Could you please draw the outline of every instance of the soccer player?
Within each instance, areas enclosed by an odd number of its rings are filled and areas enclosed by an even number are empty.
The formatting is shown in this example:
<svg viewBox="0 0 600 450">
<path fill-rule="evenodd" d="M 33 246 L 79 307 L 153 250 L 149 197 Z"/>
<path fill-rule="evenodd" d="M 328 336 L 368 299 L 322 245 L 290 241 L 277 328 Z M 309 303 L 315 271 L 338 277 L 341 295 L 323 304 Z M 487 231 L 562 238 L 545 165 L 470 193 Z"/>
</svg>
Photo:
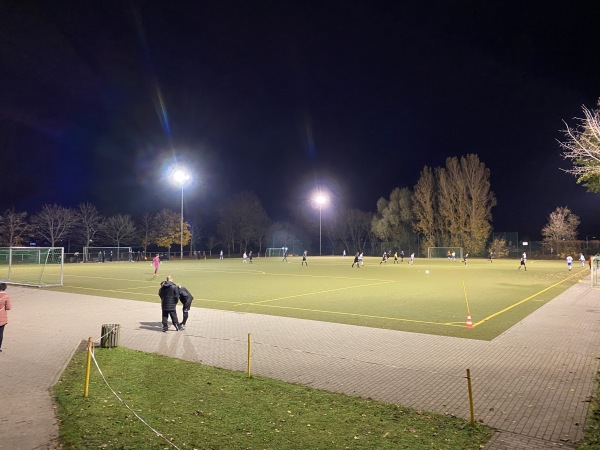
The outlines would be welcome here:
<svg viewBox="0 0 600 450">
<path fill-rule="evenodd" d="M 360 265 L 364 265 L 363 259 L 363 255 L 362 251 L 359 255 L 359 257 L 358 257 Z"/>
<path fill-rule="evenodd" d="M 585 265 L 585 258 L 582 252 L 580 255 L 579 261 L 580 260 L 582 267 Z"/>
<path fill-rule="evenodd" d="M 152 262 L 154 269 L 154 277 L 156 277 L 158 273 L 158 269 L 160 264 L 160 259 L 159 254 L 156 254 L 154 258 L 153 259 L 153 264 Z"/>
<path fill-rule="evenodd" d="M 463 262 L 466 266 L 467 265 L 467 261 L 469 254 L 467 253 L 464 255 Z"/>
<path fill-rule="evenodd" d="M 394 264 L 399 264 L 398 259 L 398 254 L 397 250 L 394 254 Z"/>
<path fill-rule="evenodd" d="M 287 256 L 288 254 L 287 249 L 284 249 L 283 256 L 283 262 L 288 262 L 287 260 Z"/>
<path fill-rule="evenodd" d="M 380 266 L 383 263 L 387 263 L 388 255 L 389 254 L 385 251 L 384 251 L 382 256 L 382 260 L 380 262 Z"/>
<path fill-rule="evenodd" d="M 518 270 L 520 270 L 522 266 L 526 272 L 527 271 L 526 264 L 526 257 L 524 256 L 523 255 L 520 261 L 520 266 L 518 268 Z"/>
<path fill-rule="evenodd" d="M 573 260 L 572 256 L 568 255 L 566 259 L 568 268 L 569 271 L 573 270 L 572 269 L 572 264 Z"/>
<path fill-rule="evenodd" d="M 405 254 L 404 256 L 404 251 L 401 251 L 400 254 L 400 262 L 403 263 L 404 258 Z"/>
<path fill-rule="evenodd" d="M 248 255 L 249 257 L 249 261 L 251 265 L 252 263 L 252 256 L 253 258 L 252 254 L 252 251 L 250 251 Z"/>
<path fill-rule="evenodd" d="M 306 263 L 306 267 L 308 265 L 307 262 L 307 252 L 306 249 L 303 253 L 301 265 L 305 265 Z"/>
<path fill-rule="evenodd" d="M 243 263 L 247 263 L 247 254 L 245 251 L 243 254 Z"/>
<path fill-rule="evenodd" d="M 359 257 L 359 253 L 358 251 L 355 255 L 354 260 L 352 266 L 353 268 L 355 264 L 356 264 L 358 268 L 360 268 Z"/>
<path fill-rule="evenodd" d="M 413 253 L 415 252 L 411 253 L 409 261 L 409 263 L 411 266 L 414 262 L 415 253 Z"/>
</svg>

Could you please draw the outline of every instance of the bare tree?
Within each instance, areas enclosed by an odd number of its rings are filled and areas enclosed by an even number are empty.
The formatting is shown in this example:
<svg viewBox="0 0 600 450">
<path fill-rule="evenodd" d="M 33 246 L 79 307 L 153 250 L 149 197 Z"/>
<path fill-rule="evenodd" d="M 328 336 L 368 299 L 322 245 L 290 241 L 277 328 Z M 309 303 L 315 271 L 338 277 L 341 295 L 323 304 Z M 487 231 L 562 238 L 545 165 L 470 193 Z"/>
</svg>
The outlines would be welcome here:
<svg viewBox="0 0 600 450">
<path fill-rule="evenodd" d="M 237 229 L 235 215 L 234 211 L 230 208 L 223 208 L 220 214 L 220 219 L 217 228 L 218 233 L 220 238 L 227 248 L 228 257 L 235 252 L 236 232 Z"/>
<path fill-rule="evenodd" d="M 454 157 L 446 159 L 446 168 L 436 168 L 437 200 L 437 214 L 438 244 L 442 246 L 464 246 L 470 254 L 481 254 L 485 249 L 485 244 L 491 231 L 491 209 L 497 203 L 490 184 L 490 172 L 480 160 L 477 155 L 470 154 L 459 159 Z"/>
<path fill-rule="evenodd" d="M 207 242 L 208 250 L 210 251 L 220 243 L 220 241 L 213 235 L 212 235 L 208 237 Z"/>
<path fill-rule="evenodd" d="M 192 252 L 198 250 L 198 245 L 201 241 L 202 237 L 202 232 L 203 230 L 201 220 L 197 217 L 190 221 L 190 251 Z"/>
<path fill-rule="evenodd" d="M 446 167 L 442 168 L 436 168 L 437 199 L 438 211 L 437 210 L 439 237 L 441 246 L 462 246 L 462 234 L 466 224 L 465 213 L 467 200 L 466 196 L 465 181 L 462 175 L 458 158 L 451 157 L 446 159 Z"/>
<path fill-rule="evenodd" d="M 466 196 L 466 202 L 465 209 L 463 213 L 465 218 L 465 226 L 462 236 L 462 242 L 467 251 L 473 254 L 479 254 L 483 252 L 487 241 L 492 229 L 491 223 L 492 219 L 491 209 L 496 205 L 496 199 L 494 194 L 491 190 L 490 175 L 490 171 L 479 159 L 477 155 L 470 154 L 460 159 L 461 167 L 461 171 L 465 182 Z"/>
<path fill-rule="evenodd" d="M 259 247 L 259 252 L 262 247 L 262 242 L 270 225 L 270 221 L 258 197 L 253 192 L 241 192 L 233 197 L 224 207 L 220 213 L 220 219 L 218 227 L 219 234 L 228 247 L 233 248 L 237 242 L 239 245 L 240 253 L 249 248 L 253 242 Z"/>
<path fill-rule="evenodd" d="M 129 215 L 117 214 L 106 219 L 101 230 L 102 234 L 112 242 L 115 246 L 119 247 L 123 244 L 130 244 L 135 237 L 135 226 L 133 221 Z"/>
<path fill-rule="evenodd" d="M 152 243 L 152 237 L 151 233 L 152 227 L 152 218 L 150 214 L 144 213 L 140 219 L 139 226 L 137 227 L 138 231 L 138 237 L 140 245 L 143 247 L 144 255 L 146 255 L 148 246 Z"/>
<path fill-rule="evenodd" d="M 75 212 L 71 209 L 60 206 L 56 204 L 51 205 L 45 204 L 40 213 L 32 217 L 32 221 L 36 227 L 35 231 L 38 236 L 49 242 L 52 247 L 56 246 L 57 242 L 67 237 L 72 228 L 77 222 L 77 218 Z"/>
<path fill-rule="evenodd" d="M 7 209 L 1 217 L 0 215 L 0 240 L 2 245 L 11 246 L 21 246 L 25 240 L 26 236 L 32 231 L 32 227 L 26 222 L 27 212 L 17 212 L 13 209 Z"/>
<path fill-rule="evenodd" d="M 413 203 L 412 210 L 414 219 L 413 224 L 414 231 L 418 233 L 422 233 L 424 237 L 421 243 L 421 249 L 425 255 L 428 247 L 432 247 L 436 245 L 436 235 L 437 229 L 436 212 L 437 208 L 436 203 L 436 191 L 435 178 L 432 170 L 429 166 L 425 166 L 413 191 Z"/>
<path fill-rule="evenodd" d="M 99 213 L 97 209 L 93 204 L 88 202 L 79 204 L 78 208 L 75 213 L 78 223 L 81 227 L 75 227 L 75 235 L 80 238 L 83 243 L 83 246 L 91 246 L 93 240 L 101 229 L 102 228 L 104 219 Z"/>
<path fill-rule="evenodd" d="M 546 244 L 557 246 L 554 248 L 558 248 L 561 241 L 571 241 L 576 239 L 578 232 L 578 227 L 580 223 L 579 217 L 571 212 L 569 208 L 565 206 L 566 207 L 558 207 L 548 216 L 548 222 L 543 228 L 541 232 Z"/>
<path fill-rule="evenodd" d="M 566 140 L 558 142 L 564 151 L 563 157 L 571 161 L 574 166 L 570 169 L 563 170 L 577 177 L 577 182 L 582 184 L 591 192 L 600 192 L 600 112 L 590 110 L 583 106 L 584 118 L 577 119 L 579 123 L 576 127 L 572 128 L 565 123 L 566 128 L 563 132 Z M 600 107 L 600 99 L 598 104 Z"/>
<path fill-rule="evenodd" d="M 373 216 L 372 213 L 362 211 L 358 209 L 350 209 L 345 213 L 347 233 L 352 243 L 352 247 L 349 249 L 351 253 L 358 251 L 364 251 L 365 243 L 369 236 Z"/>
</svg>

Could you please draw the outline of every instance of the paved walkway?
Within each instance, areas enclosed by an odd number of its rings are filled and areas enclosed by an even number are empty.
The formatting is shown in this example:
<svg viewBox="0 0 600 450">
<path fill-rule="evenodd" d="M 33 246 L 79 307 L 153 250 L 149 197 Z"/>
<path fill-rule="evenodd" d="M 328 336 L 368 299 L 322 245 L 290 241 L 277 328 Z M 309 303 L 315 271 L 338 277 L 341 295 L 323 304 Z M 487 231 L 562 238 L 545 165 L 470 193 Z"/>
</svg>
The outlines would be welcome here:
<svg viewBox="0 0 600 450">
<path fill-rule="evenodd" d="M 595 387 L 594 378 L 599 368 L 600 318 L 600 291 L 590 289 L 588 283 L 579 283 L 542 307 L 493 341 L 486 342 L 261 315 L 193 308 L 187 331 L 162 333 L 159 325 L 160 311 L 157 304 L 12 287 L 8 291 L 13 301 L 0 358 L 0 449 L 23 450 L 52 448 L 57 436 L 57 425 L 49 390 L 56 381 L 79 343 L 89 337 L 98 338 L 103 323 L 121 324 L 120 344 L 129 348 L 162 354 L 246 372 L 247 334 L 252 333 L 253 373 L 328 390 L 469 418 L 466 369 L 471 369 L 476 419 L 499 430 L 486 448 L 495 450 L 512 449 L 572 448 L 583 436 L 583 426 Z"/>
</svg>

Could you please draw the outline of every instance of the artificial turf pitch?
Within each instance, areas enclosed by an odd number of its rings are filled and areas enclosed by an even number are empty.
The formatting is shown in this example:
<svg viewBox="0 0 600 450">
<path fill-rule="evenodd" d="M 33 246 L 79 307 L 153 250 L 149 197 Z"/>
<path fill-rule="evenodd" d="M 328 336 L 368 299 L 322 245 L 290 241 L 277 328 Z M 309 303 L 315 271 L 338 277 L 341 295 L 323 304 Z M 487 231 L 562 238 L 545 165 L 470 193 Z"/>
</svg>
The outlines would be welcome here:
<svg viewBox="0 0 600 450">
<path fill-rule="evenodd" d="M 160 282 L 168 275 L 172 275 L 176 283 L 187 287 L 195 297 L 192 306 L 241 312 L 274 315 L 430 334 L 485 340 L 491 340 L 518 322 L 588 274 L 590 269 L 575 264 L 571 273 L 563 261 L 527 261 L 527 271 L 518 270 L 519 260 L 501 260 L 469 259 L 467 266 L 461 262 L 442 259 L 417 259 L 414 264 L 394 264 L 393 259 L 380 265 L 380 258 L 365 258 L 364 266 L 351 268 L 353 258 L 329 257 L 310 257 L 307 266 L 301 266 L 301 257 L 289 257 L 287 262 L 274 258 L 254 258 L 253 263 L 243 263 L 241 258 L 172 261 L 164 262 L 160 267 L 158 276 L 154 277 L 150 261 L 72 264 L 65 265 L 64 286 L 52 289 L 66 292 L 143 301 L 159 302 L 157 293 Z M 472 320 L 472 328 L 466 326 L 468 314 Z"/>
</svg>

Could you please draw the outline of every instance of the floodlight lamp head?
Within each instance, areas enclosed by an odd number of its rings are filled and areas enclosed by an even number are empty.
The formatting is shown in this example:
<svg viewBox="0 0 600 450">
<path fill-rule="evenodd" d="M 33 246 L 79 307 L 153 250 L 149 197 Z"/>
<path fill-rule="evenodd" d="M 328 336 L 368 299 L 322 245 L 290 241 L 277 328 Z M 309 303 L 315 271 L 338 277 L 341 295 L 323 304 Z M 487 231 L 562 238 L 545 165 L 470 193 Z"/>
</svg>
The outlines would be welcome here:
<svg viewBox="0 0 600 450">
<path fill-rule="evenodd" d="M 321 206 L 327 202 L 327 198 L 322 194 L 317 194 L 317 195 L 315 198 L 316 203 Z"/>
<path fill-rule="evenodd" d="M 173 177 L 175 181 L 178 185 L 183 186 L 191 177 L 189 173 L 182 169 L 178 169 L 173 172 Z"/>
<path fill-rule="evenodd" d="M 181 169 L 177 169 L 174 173 L 174 177 L 176 181 L 180 184 L 182 184 L 186 182 L 186 181 L 190 179 L 190 175 L 188 173 Z"/>
</svg>

